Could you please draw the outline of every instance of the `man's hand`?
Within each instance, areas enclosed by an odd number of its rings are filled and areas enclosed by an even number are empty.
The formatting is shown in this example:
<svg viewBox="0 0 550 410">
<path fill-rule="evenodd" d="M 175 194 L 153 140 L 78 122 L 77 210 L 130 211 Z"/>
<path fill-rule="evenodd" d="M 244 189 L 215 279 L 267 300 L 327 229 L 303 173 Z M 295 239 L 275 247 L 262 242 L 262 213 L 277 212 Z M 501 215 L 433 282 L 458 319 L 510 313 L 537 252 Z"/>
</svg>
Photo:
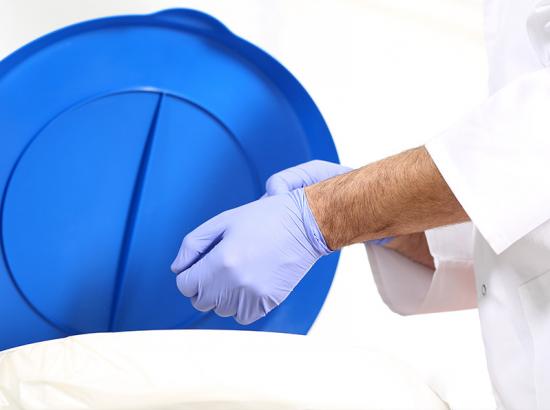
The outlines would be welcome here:
<svg viewBox="0 0 550 410">
<path fill-rule="evenodd" d="M 201 311 L 213 310 L 221 317 L 233 316 L 240 324 L 249 324 L 264 316 L 283 301 L 317 260 L 330 252 L 326 245 L 309 208 L 303 189 L 298 189 L 291 192 L 268 197 L 222 213 L 200 226 L 185 237 L 178 254 L 171 268 L 177 275 L 177 285 L 182 294 L 190 298 L 194 307 Z"/>
<path fill-rule="evenodd" d="M 329 166 L 341 174 L 309 186 L 264 198 L 221 214 L 208 221 L 185 237 L 172 269 L 177 275 L 177 286 L 184 295 L 190 297 L 194 307 L 202 311 L 214 310 L 219 316 L 233 316 L 239 323 L 248 324 L 262 317 L 283 301 L 318 259 L 336 249 L 354 243 L 421 232 L 429 228 L 466 221 L 468 217 L 448 187 L 425 149 L 421 147 L 344 174 L 342 168 Z M 274 177 L 268 190 L 274 193 L 323 178 L 323 173 L 304 172 L 304 168 L 299 166 L 299 172 L 307 178 L 296 177 L 297 172 L 283 172 L 284 178 Z"/>
</svg>

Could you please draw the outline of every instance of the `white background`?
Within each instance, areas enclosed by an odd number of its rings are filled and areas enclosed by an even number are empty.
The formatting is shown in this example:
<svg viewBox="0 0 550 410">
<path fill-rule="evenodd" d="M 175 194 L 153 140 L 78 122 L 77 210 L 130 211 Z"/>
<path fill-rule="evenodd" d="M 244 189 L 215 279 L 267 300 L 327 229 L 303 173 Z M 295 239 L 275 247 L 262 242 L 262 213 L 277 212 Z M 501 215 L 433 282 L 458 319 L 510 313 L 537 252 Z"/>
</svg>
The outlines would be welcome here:
<svg viewBox="0 0 550 410">
<path fill-rule="evenodd" d="M 244 0 L 224 1 L 130 0 L 118 1 L 96 0 L 0 0 L 0 58 L 42 34 L 78 21 L 115 14 L 151 12 L 170 7 L 191 7 L 213 14 L 236 33 L 266 50 L 293 72 L 316 101 L 332 132 L 343 164 L 356 167 L 420 144 L 450 125 L 483 100 L 486 94 L 486 61 L 483 41 L 481 0 L 398 0 L 278 1 Z M 333 287 L 310 335 L 379 349 L 407 362 L 454 408 L 490 409 L 495 407 L 487 374 L 476 310 L 411 317 L 401 317 L 389 311 L 378 296 L 362 245 L 344 249 Z"/>
</svg>

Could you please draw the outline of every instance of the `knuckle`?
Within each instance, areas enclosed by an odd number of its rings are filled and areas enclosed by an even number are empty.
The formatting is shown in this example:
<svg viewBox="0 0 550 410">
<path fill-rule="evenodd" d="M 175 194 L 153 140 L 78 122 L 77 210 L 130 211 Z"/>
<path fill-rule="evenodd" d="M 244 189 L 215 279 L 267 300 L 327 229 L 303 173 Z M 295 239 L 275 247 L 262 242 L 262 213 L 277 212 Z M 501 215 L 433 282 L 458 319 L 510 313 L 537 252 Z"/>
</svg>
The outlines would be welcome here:
<svg viewBox="0 0 550 410">
<path fill-rule="evenodd" d="M 177 288 L 185 297 L 189 297 L 193 296 L 189 290 L 187 284 L 186 286 L 186 281 L 185 274 L 179 274 L 176 279 Z"/>
<path fill-rule="evenodd" d="M 214 311 L 218 316 L 223 317 L 227 317 L 232 316 L 233 313 L 229 310 L 224 308 L 216 308 Z"/>
<path fill-rule="evenodd" d="M 277 173 L 268 178 L 265 185 L 266 189 L 266 192 L 271 193 L 277 193 L 279 189 L 278 187 L 283 181 L 283 180 L 280 173 Z"/>
<path fill-rule="evenodd" d="M 205 312 L 209 310 L 204 306 L 200 304 L 197 303 L 193 305 L 195 309 L 201 312 Z"/>
<path fill-rule="evenodd" d="M 210 310 L 209 303 L 206 301 L 199 298 L 196 300 L 192 301 L 192 304 L 194 308 L 202 312 L 206 312 L 206 311 Z"/>
<path fill-rule="evenodd" d="M 270 187 L 278 178 L 279 177 L 279 173 L 277 173 L 272 175 L 267 179 L 266 183 L 266 187 Z"/>
</svg>

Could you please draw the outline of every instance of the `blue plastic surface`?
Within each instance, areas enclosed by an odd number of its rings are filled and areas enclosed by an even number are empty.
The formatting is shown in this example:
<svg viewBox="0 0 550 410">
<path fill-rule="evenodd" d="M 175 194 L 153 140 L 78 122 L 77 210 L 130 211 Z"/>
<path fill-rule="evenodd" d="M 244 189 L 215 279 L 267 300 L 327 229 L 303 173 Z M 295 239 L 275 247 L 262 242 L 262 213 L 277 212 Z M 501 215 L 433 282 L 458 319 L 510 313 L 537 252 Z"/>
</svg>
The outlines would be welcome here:
<svg viewBox="0 0 550 410">
<path fill-rule="evenodd" d="M 264 193 L 264 181 L 274 172 L 314 158 L 337 161 L 337 155 L 328 130 L 314 103 L 296 80 L 270 56 L 233 34 L 214 18 L 192 10 L 169 10 L 152 15 L 115 17 L 86 22 L 49 34 L 18 50 L 0 64 L 0 349 L 79 333 L 124 330 L 182 328 L 252 329 L 306 334 L 323 304 L 336 268 L 338 253 L 320 260 L 284 303 L 263 319 L 245 328 L 233 320 L 196 311 L 177 289 L 169 266 L 184 235 L 202 222 L 224 210 L 256 199 Z"/>
</svg>

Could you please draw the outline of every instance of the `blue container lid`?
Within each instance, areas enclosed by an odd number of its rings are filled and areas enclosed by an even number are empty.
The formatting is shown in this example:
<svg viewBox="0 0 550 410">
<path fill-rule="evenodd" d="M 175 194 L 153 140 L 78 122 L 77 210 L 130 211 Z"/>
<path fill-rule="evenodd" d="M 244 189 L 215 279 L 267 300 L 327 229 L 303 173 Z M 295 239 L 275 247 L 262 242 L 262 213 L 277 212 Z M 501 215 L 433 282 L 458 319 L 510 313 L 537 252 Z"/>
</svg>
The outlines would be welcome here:
<svg viewBox="0 0 550 410">
<path fill-rule="evenodd" d="M 20 49 L 0 63 L 0 250 L 0 349 L 79 333 L 147 329 L 188 328 L 248 329 L 306 334 L 319 312 L 334 276 L 338 253 L 320 260 L 283 304 L 266 317 L 250 326 L 240 326 L 232 319 L 196 311 L 178 291 L 169 267 L 183 236 L 204 221 L 226 209 L 257 199 L 263 194 L 265 179 L 278 170 L 315 158 L 337 161 L 337 154 L 329 132 L 316 106 L 294 77 L 266 53 L 231 33 L 216 19 L 194 10 L 176 9 L 149 15 L 113 17 L 77 24 L 45 36 Z"/>
</svg>

